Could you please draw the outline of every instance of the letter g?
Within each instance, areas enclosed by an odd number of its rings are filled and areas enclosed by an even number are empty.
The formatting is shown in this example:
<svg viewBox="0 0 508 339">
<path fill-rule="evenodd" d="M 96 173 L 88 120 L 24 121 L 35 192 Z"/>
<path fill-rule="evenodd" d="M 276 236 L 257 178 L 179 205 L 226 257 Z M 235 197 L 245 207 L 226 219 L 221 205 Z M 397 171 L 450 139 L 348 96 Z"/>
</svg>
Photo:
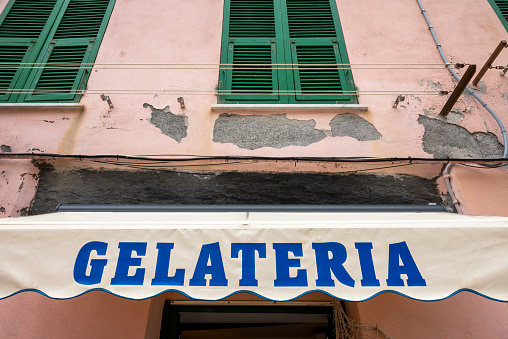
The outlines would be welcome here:
<svg viewBox="0 0 508 339">
<path fill-rule="evenodd" d="M 80 250 L 76 258 L 73 275 L 76 282 L 83 285 L 90 285 L 97 284 L 101 282 L 104 269 L 107 264 L 107 259 L 94 259 L 90 260 L 91 251 L 96 251 L 97 255 L 105 255 L 106 253 L 108 244 L 103 242 L 93 241 L 84 245 Z M 86 275 L 88 264 L 89 261 L 91 269 L 89 275 Z"/>
</svg>

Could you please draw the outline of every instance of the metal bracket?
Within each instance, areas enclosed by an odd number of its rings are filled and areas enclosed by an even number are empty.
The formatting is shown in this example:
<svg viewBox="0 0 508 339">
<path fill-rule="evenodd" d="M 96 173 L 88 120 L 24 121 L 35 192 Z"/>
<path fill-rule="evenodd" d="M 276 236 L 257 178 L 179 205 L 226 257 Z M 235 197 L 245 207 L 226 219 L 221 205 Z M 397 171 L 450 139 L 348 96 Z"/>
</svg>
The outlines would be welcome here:
<svg viewBox="0 0 508 339">
<path fill-rule="evenodd" d="M 180 104 L 180 106 L 182 109 L 185 108 L 185 104 L 184 99 L 183 97 L 178 97 L 177 100 Z"/>
<path fill-rule="evenodd" d="M 396 108 L 400 102 L 404 101 L 405 100 L 405 96 L 403 95 L 398 95 L 395 101 L 392 105 L 393 108 Z"/>
<path fill-rule="evenodd" d="M 100 96 L 103 101 L 107 101 L 107 102 L 109 106 L 109 108 L 114 108 L 114 104 L 113 106 L 111 99 L 110 101 L 110 97 L 103 94 L 100 95 L 102 96 Z"/>
<path fill-rule="evenodd" d="M 504 69 L 500 72 L 500 76 L 505 76 L 505 75 L 508 70 L 508 64 L 507 66 L 503 68 Z"/>
</svg>

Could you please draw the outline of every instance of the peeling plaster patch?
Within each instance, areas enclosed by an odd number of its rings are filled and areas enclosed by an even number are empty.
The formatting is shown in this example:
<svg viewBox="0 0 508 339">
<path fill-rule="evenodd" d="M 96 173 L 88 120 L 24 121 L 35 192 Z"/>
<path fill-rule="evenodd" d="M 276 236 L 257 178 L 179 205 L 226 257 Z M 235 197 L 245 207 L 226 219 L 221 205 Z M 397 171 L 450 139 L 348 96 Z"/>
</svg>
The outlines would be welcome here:
<svg viewBox="0 0 508 339">
<path fill-rule="evenodd" d="M 12 148 L 10 146 L 6 145 L 1 145 L 0 148 L 1 152 L 5 152 L 4 153 L 8 152 L 12 152 Z"/>
<path fill-rule="evenodd" d="M 453 124 L 460 124 L 460 123 L 465 117 L 464 113 L 462 110 L 458 109 L 452 109 L 447 116 L 446 119 L 447 122 Z"/>
<path fill-rule="evenodd" d="M 453 124 L 446 123 L 436 119 L 432 119 L 421 115 L 417 121 L 425 127 L 425 131 L 422 138 L 423 142 L 423 149 L 428 153 L 433 154 L 435 158 L 498 158 L 502 156 L 503 148 L 495 134 L 480 132 L 471 133 L 464 128 Z"/>
<path fill-rule="evenodd" d="M 433 89 L 437 89 L 442 90 L 442 85 L 438 82 L 436 83 L 430 80 L 427 80 L 426 84 L 428 85 L 426 86 Z"/>
<path fill-rule="evenodd" d="M 431 115 L 435 114 L 434 113 L 433 111 L 435 111 L 435 107 L 430 107 L 429 110 L 425 109 L 423 109 L 423 111 L 426 116 Z"/>
<path fill-rule="evenodd" d="M 179 142 L 187 136 L 187 132 L 188 120 L 186 116 L 182 115 L 176 115 L 171 112 L 169 106 L 167 106 L 163 109 L 155 109 L 151 104 L 144 103 L 143 106 L 145 108 L 149 107 L 152 111 L 151 118 L 147 120 L 151 123 L 151 124 L 160 129 L 163 134 L 170 137 Z"/>
<path fill-rule="evenodd" d="M 331 128 L 333 137 L 340 136 L 347 136 L 352 137 L 360 141 L 379 140 L 382 136 L 376 129 L 373 125 L 363 118 L 355 114 L 347 113 L 343 113 L 335 116 L 330 123 Z"/>
<path fill-rule="evenodd" d="M 469 86 L 472 90 L 478 94 L 486 94 L 486 83 L 482 81 L 480 81 L 477 86 Z M 472 96 L 468 90 L 466 88 L 463 93 L 464 96 L 466 100 L 469 100 Z"/>
<path fill-rule="evenodd" d="M 281 148 L 291 146 L 306 146 L 319 141 L 326 137 L 324 131 L 315 129 L 316 122 L 313 120 L 306 120 L 288 119 L 285 114 L 276 114 L 267 116 L 261 115 L 239 115 L 224 113 L 219 116 L 215 122 L 213 137 L 213 142 L 224 143 L 232 143 L 241 148 L 252 150 L 264 147 Z"/>
</svg>

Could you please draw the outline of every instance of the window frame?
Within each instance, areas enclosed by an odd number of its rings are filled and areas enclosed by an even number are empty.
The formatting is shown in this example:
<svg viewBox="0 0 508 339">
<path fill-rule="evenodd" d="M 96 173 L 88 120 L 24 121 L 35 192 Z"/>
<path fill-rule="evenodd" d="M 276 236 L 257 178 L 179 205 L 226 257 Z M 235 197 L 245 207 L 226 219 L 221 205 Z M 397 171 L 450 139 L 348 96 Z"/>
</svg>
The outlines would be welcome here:
<svg viewBox="0 0 508 339">
<path fill-rule="evenodd" d="M 271 40 L 274 46 L 276 59 L 272 58 L 278 66 L 273 71 L 278 79 L 277 84 L 272 87 L 272 91 L 280 95 L 259 95 L 252 99 L 253 95 L 231 94 L 232 88 L 231 78 L 232 68 L 232 43 L 248 44 L 246 38 L 229 37 L 230 23 L 231 0 L 225 0 L 223 18 L 220 67 L 218 91 L 218 104 L 225 104 L 326 104 L 358 104 L 358 100 L 351 69 L 346 47 L 337 7 L 335 0 L 327 0 L 330 5 L 332 19 L 334 24 L 335 36 L 331 38 L 320 38 L 316 37 L 304 38 L 291 38 L 290 35 L 286 0 L 273 0 L 275 20 L 275 38 L 256 38 L 260 39 Z M 346 64 L 337 68 L 339 75 L 341 88 L 346 94 L 334 95 L 319 94 L 314 96 L 302 94 L 298 86 L 300 65 L 292 66 L 283 66 L 279 64 L 293 64 L 296 59 L 294 46 L 312 45 L 321 46 L 325 44 L 332 45 L 335 52 L 335 57 L 337 64 Z M 253 37 L 248 39 L 254 41 Z"/>
</svg>

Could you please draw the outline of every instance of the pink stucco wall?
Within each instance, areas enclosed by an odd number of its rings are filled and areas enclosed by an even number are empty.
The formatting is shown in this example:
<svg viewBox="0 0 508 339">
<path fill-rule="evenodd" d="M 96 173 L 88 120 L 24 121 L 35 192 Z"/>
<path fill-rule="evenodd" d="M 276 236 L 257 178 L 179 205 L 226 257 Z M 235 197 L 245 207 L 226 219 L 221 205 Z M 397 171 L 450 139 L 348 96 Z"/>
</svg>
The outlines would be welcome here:
<svg viewBox="0 0 508 339">
<path fill-rule="evenodd" d="M 305 147 L 296 146 L 247 150 L 233 145 L 212 142 L 214 122 L 220 113 L 209 109 L 218 100 L 213 93 L 218 81 L 223 1 L 213 0 L 187 1 L 182 0 L 152 1 L 117 0 L 88 85 L 90 92 L 83 97 L 84 111 L 64 109 L 41 110 L 0 108 L 0 145 L 9 146 L 13 152 L 39 152 L 69 154 L 202 155 L 363 157 L 432 157 L 422 146 L 423 126 L 417 122 L 420 115 L 443 120 L 437 115 L 448 97 L 434 94 L 438 90 L 451 91 L 455 84 L 442 62 L 416 1 L 389 1 L 380 6 L 376 1 L 336 0 L 360 101 L 370 107 L 366 112 L 355 112 L 375 126 L 383 137 L 375 141 L 359 141 L 350 137 L 329 137 Z M 0 301 L 0 337 L 13 338 L 99 337 L 108 338 L 149 338 L 158 336 L 163 297 L 145 301 L 129 301 L 99 292 L 90 293 L 72 300 L 55 301 L 34 293 L 26 292 Z M 384 294 L 362 303 L 348 304 L 350 314 L 363 323 L 376 323 L 395 338 L 462 338 L 501 337 L 508 332 L 506 305 L 467 293 L 461 293 L 451 298 L 435 302 L 418 302 L 394 295 Z M 506 32 L 486 0 L 422 0 L 448 59 L 452 62 L 483 64 L 500 40 L 506 39 Z M 452 185 L 465 213 L 507 216 L 508 175 L 506 170 L 455 166 L 451 173 Z M 28 160 L 1 159 L 0 164 L 0 217 L 19 216 L 29 207 L 36 188 L 38 169 Z M 446 121 L 462 126 L 470 132 L 492 132 L 502 141 L 499 127 L 491 116 L 469 96 L 462 96 Z M 490 70 L 484 77 L 480 94 L 508 126 L 508 78 L 500 77 L 498 71 Z M 188 120 L 188 136 L 179 142 L 165 135 L 149 121 L 151 110 L 142 106 L 145 102 L 160 110 L 168 105 L 173 114 L 185 115 Z M 302 171 L 336 173 L 348 170 L 364 170 L 365 165 L 337 167 L 324 165 L 259 163 L 245 166 L 239 170 L 279 171 Z M 284 112 L 289 119 L 314 120 L 317 128 L 329 131 L 331 119 L 340 112 L 288 111 Z M 388 170 L 392 173 L 406 173 L 431 178 L 440 176 L 442 162 Z M 165 64 L 166 68 L 131 69 L 124 64 Z M 508 51 L 504 50 L 495 65 L 508 65 Z M 100 98 L 101 93 L 109 95 L 115 107 L 111 110 Z M 392 104 L 398 94 L 406 94 L 406 100 L 394 109 Z M 147 93 L 117 94 L 113 90 L 143 90 Z M 181 110 L 176 98 L 185 97 L 186 108 Z M 368 91 L 390 91 L 392 94 L 372 95 Z M 270 114 L 274 112 L 252 112 L 236 114 Z M 114 69 L 106 69 L 103 64 L 119 65 Z M 63 169 L 76 163 L 58 163 Z M 0 11 L 8 1 L 0 0 Z M 172 64 L 181 65 L 176 69 L 170 69 Z M 189 90 L 206 92 L 189 94 Z M 441 179 L 440 188 L 446 193 Z"/>
<path fill-rule="evenodd" d="M 54 300 L 34 292 L 24 292 L 0 301 L 0 337 L 6 338 L 156 338 L 159 334 L 164 298 L 156 297 L 148 300 L 138 301 L 128 300 L 114 296 L 104 292 L 91 292 L 75 298 L 66 300 Z"/>
<path fill-rule="evenodd" d="M 430 302 L 411 300 L 396 294 L 388 293 L 382 294 L 362 303 L 346 303 L 346 308 L 350 316 L 360 320 L 361 324 L 372 325 L 378 325 L 382 330 L 393 338 L 409 338 L 413 339 L 440 338 L 446 339 L 463 338 L 505 338 L 508 328 L 505 320 L 508 315 L 508 308 L 506 303 L 498 302 L 467 292 L 462 292 L 444 300 Z"/>
</svg>

